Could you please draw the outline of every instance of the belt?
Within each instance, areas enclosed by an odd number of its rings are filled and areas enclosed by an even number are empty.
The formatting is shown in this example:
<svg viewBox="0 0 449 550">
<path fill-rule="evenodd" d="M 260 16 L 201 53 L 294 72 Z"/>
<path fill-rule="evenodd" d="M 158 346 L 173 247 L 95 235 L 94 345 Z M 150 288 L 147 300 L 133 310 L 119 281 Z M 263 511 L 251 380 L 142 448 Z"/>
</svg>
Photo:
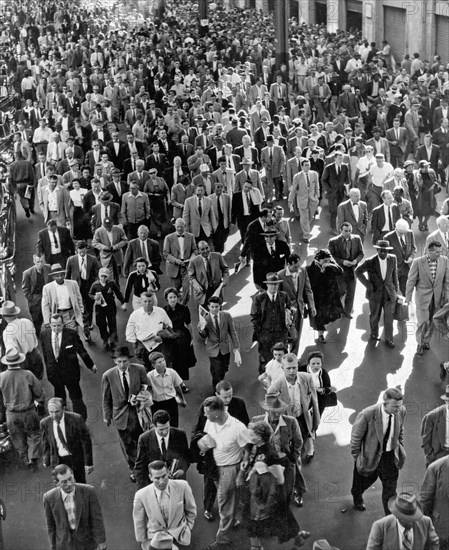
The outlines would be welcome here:
<svg viewBox="0 0 449 550">
<path fill-rule="evenodd" d="M 65 312 L 73 310 L 73 307 L 69 307 L 71 308 L 61 309 L 56 310 L 59 312 Z"/>
<path fill-rule="evenodd" d="M 232 467 L 239 466 L 240 463 L 233 463 L 235 464 L 227 465 L 223 465 L 221 466 L 217 465 L 218 468 L 227 468 Z"/>
</svg>

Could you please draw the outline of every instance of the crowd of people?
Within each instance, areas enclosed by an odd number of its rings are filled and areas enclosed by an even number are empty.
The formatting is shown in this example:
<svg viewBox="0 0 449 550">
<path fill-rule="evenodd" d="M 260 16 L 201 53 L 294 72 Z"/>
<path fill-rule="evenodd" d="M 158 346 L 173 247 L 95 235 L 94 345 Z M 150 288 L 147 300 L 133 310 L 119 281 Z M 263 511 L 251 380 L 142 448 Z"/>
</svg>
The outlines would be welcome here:
<svg viewBox="0 0 449 550">
<path fill-rule="evenodd" d="M 449 72 L 439 59 L 421 60 L 419 53 L 396 60 L 388 43 L 370 44 L 357 32 L 327 33 L 324 28 L 291 20 L 288 64 L 276 64 L 272 17 L 254 11 L 214 6 L 204 27 L 189 2 L 167 2 L 165 13 L 145 19 L 120 4 L 73 5 L 55 0 L 11 4 L 1 26 L 0 43 L 5 80 L 15 93 L 16 109 L 9 114 L 14 156 L 4 185 L 18 197 L 28 223 L 46 223 L 37 235 L 33 265 L 23 272 L 22 285 L 30 320 L 11 299 L 1 305 L 4 372 L 0 374 L 1 415 L 23 466 L 37 472 L 40 461 L 51 470 L 56 487 L 44 494 L 45 515 L 52 550 L 108 548 L 100 501 L 85 477 L 93 470 L 92 440 L 86 425 L 88 413 L 80 385 L 80 358 L 91 376 L 98 371 L 90 352 L 97 326 L 105 355 L 115 363 L 102 374 L 101 399 L 104 423 L 116 427 L 131 482 L 136 483 L 133 513 L 135 537 L 145 550 L 188 547 L 197 516 L 197 505 L 186 475 L 193 462 L 204 477 L 203 517 L 212 523 L 217 499 L 219 526 L 210 550 L 232 548 L 232 531 L 242 525 L 254 550 L 270 537 L 302 547 L 311 534 L 299 526 L 291 507 L 302 507 L 307 486 L 302 466 L 314 460 L 317 430 L 325 408 L 337 406 L 337 395 L 324 364 L 325 335 L 337 319 L 352 320 L 357 280 L 366 287 L 372 345 L 380 340 L 379 323 L 383 313 L 384 345 L 395 348 L 393 321 L 406 322 L 410 303 L 417 307 L 416 355 L 424 355 L 436 330 L 449 339 L 448 198 L 437 213 L 436 194 L 447 190 L 449 159 Z M 442 394 L 443 405 L 424 416 L 421 434 L 427 469 L 419 494 L 396 491 L 399 472 L 406 459 L 403 443 L 405 408 L 401 389 L 387 388 L 380 403 L 359 411 L 350 436 L 354 465 L 352 492 L 354 511 L 365 511 L 363 492 L 380 478 L 385 518 L 373 523 L 366 549 L 449 549 L 449 385 Z M 254 340 L 258 345 L 263 414 L 251 418 L 226 377 L 231 363 L 242 364 L 239 338 L 233 317 L 223 306 L 230 273 L 226 255 L 233 235 L 239 235 L 239 260 L 233 272 L 251 266 L 255 289 L 250 314 Z M 197 362 L 194 343 L 199 336 L 204 341 L 211 372 L 211 396 L 202 403 L 190 437 L 179 427 L 180 409 L 187 406 L 189 371 Z M 330 223 L 331 237 L 305 268 L 290 230 L 294 225 L 306 250 L 322 222 Z M 316 349 L 299 365 L 304 318 L 317 333 Z M 124 312 L 132 308 L 123 333 L 117 329 L 117 301 Z M 440 381 L 449 383 L 449 362 L 440 362 Z M 426 234 L 426 248 L 418 255 L 415 233 Z M 48 399 L 42 384 L 45 373 L 54 395 Z M 333 549 L 326 540 L 316 540 L 314 550 Z M 366 258 L 367 239 L 371 239 L 377 254 Z M 437 229 L 429 234 L 429 218 L 436 218 Z"/>
</svg>

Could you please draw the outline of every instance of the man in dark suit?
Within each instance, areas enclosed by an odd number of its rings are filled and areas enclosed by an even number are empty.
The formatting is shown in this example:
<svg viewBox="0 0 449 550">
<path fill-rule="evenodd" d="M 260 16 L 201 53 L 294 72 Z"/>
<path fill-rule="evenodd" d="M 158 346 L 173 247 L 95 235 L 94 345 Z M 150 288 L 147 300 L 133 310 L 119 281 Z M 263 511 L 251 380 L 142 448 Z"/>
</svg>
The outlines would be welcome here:
<svg viewBox="0 0 449 550">
<path fill-rule="evenodd" d="M 442 119 L 447 119 L 449 116 L 449 111 L 448 98 L 444 95 L 441 100 L 440 104 L 435 110 L 433 114 L 433 127 L 434 131 L 440 128 Z"/>
<path fill-rule="evenodd" d="M 383 310 L 384 316 L 385 344 L 392 349 L 395 345 L 393 341 L 393 323 L 394 313 L 397 295 L 400 295 L 397 267 L 397 261 L 395 256 L 389 253 L 392 249 L 387 240 L 380 240 L 374 246 L 377 250 L 377 255 L 368 258 L 356 268 L 355 273 L 357 277 L 366 288 L 366 296 L 369 302 L 370 316 L 370 328 L 371 332 L 370 339 L 374 341 L 378 341 L 379 325 L 380 316 Z"/>
<path fill-rule="evenodd" d="M 240 232 L 242 245 L 244 245 L 247 233 L 248 226 L 263 214 L 260 210 L 261 204 L 255 204 L 252 195 L 253 186 L 250 181 L 246 181 L 243 185 L 242 191 L 234 193 L 232 197 L 232 210 L 231 208 L 232 223 L 237 225 Z M 263 217 L 268 218 L 267 211 L 263 211 L 264 213 Z M 249 248 L 246 256 L 249 260 Z M 263 230 L 263 226 L 259 224 L 260 229 Z"/>
<path fill-rule="evenodd" d="M 112 181 L 106 186 L 105 190 L 109 192 L 112 196 L 112 202 L 120 205 L 121 207 L 122 201 L 122 196 L 129 191 L 129 187 L 125 182 L 121 181 L 121 174 L 120 169 L 114 167 L 111 171 Z"/>
<path fill-rule="evenodd" d="M 120 205 L 112 201 L 113 197 L 112 194 L 107 191 L 102 191 L 99 197 L 99 204 L 93 205 L 90 211 L 91 220 L 91 230 L 93 235 L 97 229 L 101 227 L 105 218 L 109 218 L 113 220 L 113 225 L 118 225 L 123 223 Z"/>
<path fill-rule="evenodd" d="M 137 455 L 137 443 L 142 431 L 138 418 L 136 407 L 138 403 L 132 396 L 137 396 L 141 390 L 142 386 L 148 386 L 148 381 L 145 369 L 142 365 L 130 362 L 131 354 L 127 346 L 118 347 L 114 354 L 115 366 L 108 370 L 103 374 L 101 387 L 102 397 L 103 419 L 107 426 L 114 425 L 117 429 L 121 442 L 121 447 L 130 470 L 130 479 L 135 483 L 135 476 L 133 472 Z"/>
<path fill-rule="evenodd" d="M 79 287 L 84 307 L 83 315 L 84 333 L 87 342 L 91 344 L 90 332 L 93 328 L 92 322 L 93 310 L 93 301 L 89 296 L 89 292 L 92 285 L 97 279 L 100 266 L 98 261 L 95 256 L 87 254 L 87 245 L 85 241 L 78 241 L 76 248 L 77 254 L 68 259 L 66 267 L 66 278 L 77 282 Z"/>
<path fill-rule="evenodd" d="M 188 135 L 182 135 L 181 138 L 181 142 L 177 145 L 176 154 L 178 156 L 181 158 L 181 164 L 183 168 L 187 168 L 187 159 L 193 155 L 195 151 L 193 145 L 189 141 Z"/>
<path fill-rule="evenodd" d="M 293 345 L 292 352 L 297 353 L 299 346 L 302 331 L 305 308 L 305 301 L 307 302 L 308 310 L 311 317 L 315 316 L 316 312 L 314 298 L 311 288 L 310 281 L 306 270 L 300 267 L 300 257 L 296 254 L 291 254 L 288 259 L 286 267 L 276 273 L 282 282 L 279 288 L 288 295 L 292 305 L 296 310 L 294 318 L 295 327 L 297 331 L 297 336 Z"/>
<path fill-rule="evenodd" d="M 327 191 L 329 205 L 330 223 L 331 230 L 333 235 L 337 235 L 336 221 L 338 206 L 343 200 L 344 196 L 348 193 L 350 184 L 349 170 L 348 165 L 342 163 L 343 159 L 343 155 L 341 151 L 336 151 L 334 156 L 335 162 L 327 165 L 324 170 L 321 182 L 324 190 Z"/>
<path fill-rule="evenodd" d="M 384 239 L 386 234 L 394 230 L 396 221 L 401 218 L 401 216 L 398 205 L 393 203 L 394 200 L 392 192 L 388 190 L 381 191 L 382 204 L 373 209 L 372 213 L 371 226 L 373 236 L 372 241 L 375 246 L 378 240 Z"/>
<path fill-rule="evenodd" d="M 422 119 L 422 123 L 424 131 L 432 133 L 434 128 L 433 121 L 434 123 L 434 114 L 436 110 L 440 104 L 440 100 L 436 96 L 436 90 L 430 90 L 427 98 L 423 99 L 421 105 L 420 114 Z"/>
<path fill-rule="evenodd" d="M 49 220 L 47 223 L 47 228 L 40 231 L 39 230 L 36 250 L 38 255 L 44 255 L 46 263 L 52 265 L 58 263 L 64 267 L 69 256 L 74 255 L 74 244 L 70 234 L 70 230 L 64 227 L 58 226 L 56 220 Z"/>
<path fill-rule="evenodd" d="M 93 470 L 92 445 L 90 434 L 82 417 L 75 413 L 64 411 L 62 399 L 54 397 L 49 400 L 47 406 L 49 415 L 40 421 L 42 444 L 43 464 L 53 468 L 59 464 L 65 464 L 73 470 L 75 480 L 79 483 L 86 483 L 86 474 L 90 474 Z"/>
<path fill-rule="evenodd" d="M 267 273 L 273 272 L 276 273 L 285 267 L 287 261 L 290 256 L 290 249 L 287 243 L 277 238 L 279 231 L 274 227 L 268 227 L 261 235 L 264 237 L 265 243 L 256 249 L 253 258 L 253 274 L 254 284 L 260 288 L 265 288 L 265 280 Z"/>
<path fill-rule="evenodd" d="M 392 164 L 393 168 L 402 167 L 404 162 L 404 154 L 407 140 L 406 136 L 406 132 L 405 128 L 401 127 L 399 118 L 395 118 L 393 121 L 393 127 L 387 130 L 385 137 L 388 141 L 390 150 L 390 163 Z"/>
<path fill-rule="evenodd" d="M 53 385 L 55 397 L 60 397 L 66 403 L 66 387 L 73 405 L 73 411 L 81 415 L 83 419 L 87 420 L 87 410 L 83 398 L 80 386 L 80 368 L 78 356 L 82 359 L 87 368 L 95 374 L 98 370 L 93 361 L 83 345 L 78 334 L 75 330 L 64 327 L 62 316 L 57 312 L 51 316 L 50 327 L 43 330 L 41 334 L 41 342 L 43 355 L 46 366 L 48 380 Z"/>
<path fill-rule="evenodd" d="M 35 254 L 33 256 L 34 266 L 24 271 L 22 278 L 22 289 L 26 299 L 27 299 L 29 311 L 36 331 L 36 335 L 40 335 L 41 328 L 43 321 L 41 302 L 42 302 L 42 293 L 44 285 L 49 283 L 50 265 L 46 264 L 43 255 Z"/>
<path fill-rule="evenodd" d="M 231 197 L 226 193 L 224 193 L 224 187 L 222 183 L 216 182 L 214 186 L 214 192 L 209 197 L 212 201 L 215 217 L 217 221 L 217 228 L 213 234 L 212 239 L 215 251 L 219 253 L 223 253 L 225 243 L 229 234 L 231 222 Z"/>
<path fill-rule="evenodd" d="M 405 219 L 398 219 L 395 225 L 395 230 L 390 232 L 385 235 L 385 238 L 389 243 L 393 250 L 392 254 L 396 255 L 399 285 L 401 292 L 405 297 L 407 280 L 411 264 L 417 251 L 414 234 Z"/>
<path fill-rule="evenodd" d="M 339 286 L 341 295 L 345 294 L 344 309 L 344 314 L 347 318 L 352 319 L 352 315 L 356 284 L 355 269 L 364 257 L 362 242 L 359 236 L 352 234 L 352 225 L 348 222 L 343 222 L 340 227 L 341 235 L 330 239 L 328 245 L 329 250 L 337 263 L 343 270 L 342 274 L 337 276 Z"/>
<path fill-rule="evenodd" d="M 124 162 L 128 155 L 127 147 L 124 143 L 119 140 L 119 134 L 115 130 L 112 134 L 112 140 L 106 143 L 105 148 L 108 153 L 109 159 L 119 170 L 122 170 Z"/>
<path fill-rule="evenodd" d="M 249 158 L 252 162 L 253 166 L 259 167 L 259 157 L 258 150 L 254 147 L 251 146 L 251 138 L 245 134 L 242 139 L 242 145 L 234 149 L 234 154 L 239 156 L 242 160 L 245 158 Z"/>
<path fill-rule="evenodd" d="M 357 188 L 352 188 L 349 192 L 349 199 L 339 204 L 337 211 L 337 219 L 336 223 L 338 228 L 341 229 L 341 225 L 345 222 L 351 223 L 352 228 L 352 234 L 359 236 L 363 244 L 367 229 L 368 217 L 367 206 L 365 202 L 360 200 L 361 196 L 360 190 Z"/>
<path fill-rule="evenodd" d="M 145 167 L 148 171 L 153 168 L 156 168 L 159 174 L 164 174 L 166 169 L 169 167 L 169 162 L 166 154 L 160 152 L 160 147 L 159 142 L 152 142 L 152 153 L 146 157 L 145 163 Z"/>
<path fill-rule="evenodd" d="M 172 472 L 172 479 L 186 479 L 186 474 L 190 464 L 190 456 L 188 443 L 186 434 L 183 430 L 176 428 L 170 426 L 170 416 L 168 412 L 164 410 L 158 410 L 153 417 L 154 428 L 144 433 L 139 437 L 137 449 L 137 456 L 135 464 L 134 473 L 138 489 L 145 487 L 150 483 L 148 475 L 148 465 L 155 460 L 161 460 L 167 463 L 168 467 Z"/>
<path fill-rule="evenodd" d="M 197 462 L 197 468 L 199 473 L 204 475 L 203 503 L 204 511 L 204 516 L 207 521 L 213 521 L 214 517 L 212 512 L 217 493 L 217 488 L 215 482 L 217 473 L 212 449 L 203 455 L 199 451 L 197 444 L 198 440 L 205 435 L 204 429 L 207 419 L 204 413 L 204 402 L 199 408 L 197 416 L 196 423 L 192 429 L 191 448 L 191 462 Z M 249 417 L 244 400 L 233 395 L 233 389 L 231 383 L 226 380 L 222 380 L 215 386 L 215 395 L 223 401 L 229 415 L 235 418 L 247 426 L 249 422 Z"/>
<path fill-rule="evenodd" d="M 240 255 L 240 261 L 245 258 L 248 262 L 250 257 L 254 259 L 257 250 L 265 244 L 265 240 L 262 234 L 266 229 L 269 226 L 273 225 L 272 216 L 272 209 L 264 208 L 259 212 L 258 217 L 248 224 L 247 227 L 244 242 L 242 239 L 243 246 Z M 233 205 L 233 215 L 235 213 Z"/>
<path fill-rule="evenodd" d="M 422 445 L 426 458 L 426 466 L 443 457 L 449 456 L 449 449 L 446 443 L 449 435 L 449 428 L 447 425 L 447 412 L 449 405 L 449 386 L 446 386 L 446 393 L 440 396 L 444 404 L 432 410 L 424 416 L 421 426 L 421 433 Z"/>
<path fill-rule="evenodd" d="M 286 343 L 288 336 L 290 326 L 287 326 L 287 310 L 291 312 L 291 303 L 287 293 L 279 290 L 279 286 L 284 281 L 278 277 L 276 273 L 268 273 L 264 282 L 267 286 L 267 291 L 262 291 L 254 296 L 251 311 L 251 320 L 254 329 L 253 340 L 258 342 L 259 346 L 259 374 L 263 373 L 267 362 L 272 359 L 272 353 L 271 349 L 274 344 L 278 342 Z"/>
<path fill-rule="evenodd" d="M 59 464 L 52 472 L 52 477 L 57 486 L 44 494 L 43 501 L 49 538 L 52 550 L 67 550 L 71 549 L 96 550 L 106 550 L 107 546 L 103 518 L 100 504 L 94 486 L 75 483 L 72 470 L 66 464 Z"/>
<path fill-rule="evenodd" d="M 148 267 L 155 271 L 160 276 L 162 273 L 160 266 L 162 260 L 160 250 L 159 243 L 155 240 L 149 238 L 149 230 L 147 226 L 142 225 L 138 228 L 137 233 L 138 237 L 128 242 L 123 267 L 124 276 L 127 277 L 132 269 L 137 258 L 145 258 L 149 263 Z"/>
<path fill-rule="evenodd" d="M 420 160 L 424 160 L 430 163 L 430 166 L 437 174 L 439 170 L 440 154 L 440 147 L 432 143 L 432 134 L 429 133 L 424 136 L 424 141 L 423 145 L 419 146 L 417 149 L 415 157 L 415 161 L 418 165 Z"/>
<path fill-rule="evenodd" d="M 449 123 L 447 118 L 440 119 L 440 126 L 433 132 L 432 136 L 434 144 L 439 146 L 440 150 L 441 168 L 439 171 L 442 177 L 442 183 L 445 184 L 447 179 L 447 169 L 449 165 Z"/>
</svg>

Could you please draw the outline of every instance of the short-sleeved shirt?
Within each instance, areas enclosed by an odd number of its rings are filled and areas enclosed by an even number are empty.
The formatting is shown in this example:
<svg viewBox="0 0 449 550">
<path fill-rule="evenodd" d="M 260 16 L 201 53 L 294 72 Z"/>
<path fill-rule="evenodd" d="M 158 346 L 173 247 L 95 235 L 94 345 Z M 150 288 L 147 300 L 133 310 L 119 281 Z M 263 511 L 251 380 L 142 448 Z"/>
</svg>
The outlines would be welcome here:
<svg viewBox="0 0 449 550">
<path fill-rule="evenodd" d="M 223 426 L 207 420 L 204 428 L 204 432 L 210 435 L 216 441 L 216 446 L 213 450 L 214 458 L 217 466 L 227 466 L 239 463 L 242 459 L 242 449 L 247 445 L 248 441 L 246 434 L 247 430 L 243 423 L 228 414 L 228 416 Z"/>
<path fill-rule="evenodd" d="M 176 371 L 170 368 L 166 368 L 166 373 L 162 376 L 154 369 L 148 373 L 148 379 L 152 387 L 153 393 L 153 400 L 156 402 L 165 401 L 174 398 L 176 395 L 176 387 L 182 385 L 182 379 Z"/>
</svg>

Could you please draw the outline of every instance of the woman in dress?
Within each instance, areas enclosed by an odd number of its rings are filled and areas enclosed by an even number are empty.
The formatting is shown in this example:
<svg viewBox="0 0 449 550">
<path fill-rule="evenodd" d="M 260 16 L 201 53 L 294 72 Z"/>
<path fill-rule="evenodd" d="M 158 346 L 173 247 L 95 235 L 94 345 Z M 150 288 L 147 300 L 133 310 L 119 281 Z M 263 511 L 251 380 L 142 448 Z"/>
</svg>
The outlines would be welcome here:
<svg viewBox="0 0 449 550">
<path fill-rule="evenodd" d="M 324 344 L 326 341 L 324 334 L 327 325 L 340 318 L 344 311 L 342 306 L 339 287 L 337 280 L 337 276 L 342 274 L 343 270 L 335 261 L 330 253 L 326 248 L 317 252 L 311 265 L 307 266 L 307 272 L 315 299 L 316 316 L 310 318 L 310 323 L 313 329 L 318 331 L 318 342 Z"/>
<path fill-rule="evenodd" d="M 132 294 L 132 305 L 134 311 L 142 306 L 141 294 L 149 290 L 155 292 L 160 289 L 158 277 L 155 271 L 149 269 L 149 262 L 144 257 L 136 258 L 135 265 L 136 269 L 130 273 L 127 279 L 124 295 L 125 302 L 127 304 Z M 154 295 L 155 304 L 153 305 L 157 306 L 157 301 Z"/>
<path fill-rule="evenodd" d="M 245 449 L 245 454 L 237 480 L 237 486 L 243 486 L 243 497 L 244 509 L 243 516 L 250 539 L 251 550 L 263 550 L 261 539 L 266 538 L 277 537 L 279 544 L 295 539 L 293 548 L 301 547 L 310 534 L 306 531 L 300 531 L 299 525 L 293 515 L 287 502 L 283 488 L 284 482 L 284 468 L 280 466 L 278 456 L 273 439 L 273 432 L 269 424 L 263 420 L 249 425 L 248 434 L 250 442 Z"/>
<path fill-rule="evenodd" d="M 437 181 L 437 177 L 435 171 L 429 168 L 430 163 L 422 159 L 419 163 L 419 169 L 414 171 L 414 177 L 415 183 L 419 190 L 417 209 L 419 228 L 420 231 L 428 231 L 428 227 L 427 223 L 430 217 L 435 214 L 436 202 L 435 195 L 440 189 Z"/>
<path fill-rule="evenodd" d="M 71 180 L 73 189 L 69 191 L 72 207 L 73 216 L 72 221 L 72 226 L 73 238 L 77 240 L 86 240 L 91 238 L 90 229 L 90 221 L 83 208 L 83 201 L 84 197 L 89 190 L 85 188 L 82 188 L 78 179 Z"/>
<path fill-rule="evenodd" d="M 173 330 L 176 334 L 176 338 L 170 340 L 168 359 L 173 369 L 179 374 L 183 381 L 189 380 L 189 369 L 195 366 L 197 360 L 196 359 L 193 347 L 193 336 L 190 312 L 189 308 L 179 302 L 180 298 L 180 293 L 174 287 L 170 287 L 165 290 L 164 294 L 167 304 L 164 308 L 173 325 Z M 184 393 L 190 391 L 183 382 L 181 387 Z"/>
</svg>

